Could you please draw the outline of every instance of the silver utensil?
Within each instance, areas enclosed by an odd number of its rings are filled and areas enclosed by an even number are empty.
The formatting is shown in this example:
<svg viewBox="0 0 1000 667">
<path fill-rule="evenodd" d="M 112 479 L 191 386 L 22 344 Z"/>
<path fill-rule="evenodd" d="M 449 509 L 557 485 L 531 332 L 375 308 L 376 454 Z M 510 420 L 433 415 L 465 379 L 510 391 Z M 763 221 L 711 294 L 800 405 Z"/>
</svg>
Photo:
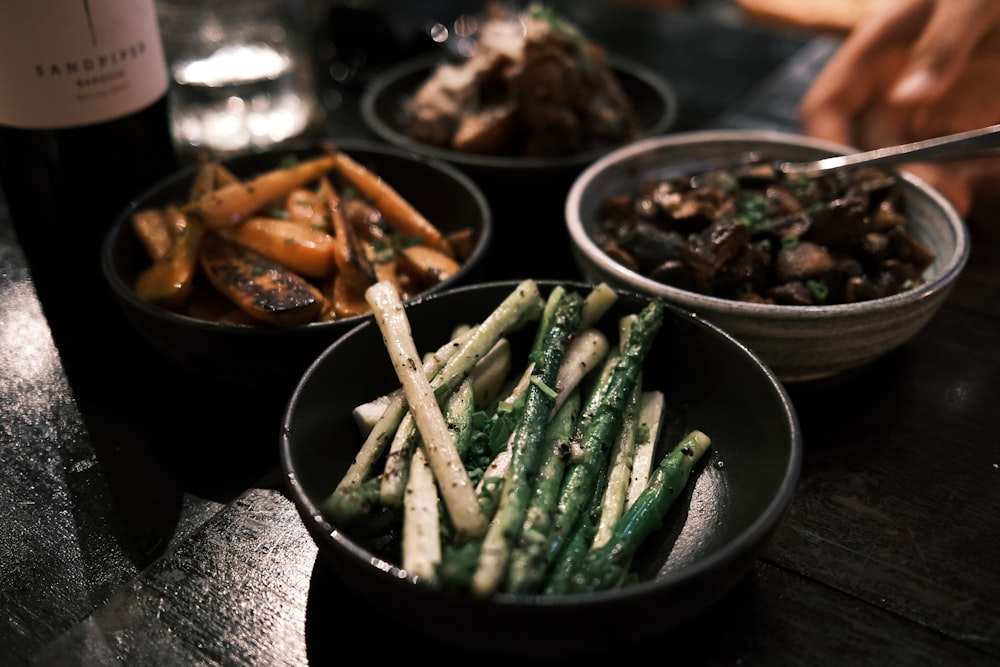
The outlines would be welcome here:
<svg viewBox="0 0 1000 667">
<path fill-rule="evenodd" d="M 776 163 L 777 169 L 786 174 L 805 174 L 814 175 L 846 167 L 881 164 L 897 164 L 907 162 L 918 162 L 985 157 L 1000 157 L 1000 123 L 975 130 L 941 136 L 935 138 L 850 154 L 803 162 L 783 161 Z"/>
</svg>

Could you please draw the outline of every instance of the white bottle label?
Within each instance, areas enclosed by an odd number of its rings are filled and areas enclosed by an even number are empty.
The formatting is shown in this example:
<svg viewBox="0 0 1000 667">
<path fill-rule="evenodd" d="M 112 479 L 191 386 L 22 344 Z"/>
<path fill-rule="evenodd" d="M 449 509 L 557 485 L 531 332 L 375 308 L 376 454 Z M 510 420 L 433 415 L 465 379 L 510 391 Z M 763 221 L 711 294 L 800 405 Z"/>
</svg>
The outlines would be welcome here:
<svg viewBox="0 0 1000 667">
<path fill-rule="evenodd" d="M 92 124 L 119 118 L 144 108 L 166 93 L 169 82 L 154 0 L 0 0 L 0 125 L 26 129 L 55 129 Z"/>
</svg>

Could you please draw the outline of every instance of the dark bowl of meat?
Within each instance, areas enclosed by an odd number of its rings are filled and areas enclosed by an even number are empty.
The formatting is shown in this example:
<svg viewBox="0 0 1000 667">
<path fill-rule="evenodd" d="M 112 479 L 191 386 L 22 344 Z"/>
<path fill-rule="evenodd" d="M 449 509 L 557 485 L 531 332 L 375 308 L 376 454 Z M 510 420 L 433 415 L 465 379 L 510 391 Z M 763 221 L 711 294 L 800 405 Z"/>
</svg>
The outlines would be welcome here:
<svg viewBox="0 0 1000 667">
<path fill-rule="evenodd" d="M 449 162 L 469 174 L 489 194 L 509 197 L 512 188 L 517 188 L 519 195 L 562 193 L 584 167 L 609 150 L 633 140 L 666 132 L 677 117 L 677 100 L 672 87 L 655 72 L 628 59 L 610 53 L 548 9 L 533 5 L 516 13 L 491 7 L 479 25 L 476 50 L 466 58 L 444 53 L 425 55 L 384 70 L 372 79 L 362 94 L 361 111 L 366 126 L 381 140 Z"/>
<path fill-rule="evenodd" d="M 947 297 L 969 256 L 969 233 L 962 219 L 942 195 L 909 173 L 873 167 L 844 170 L 822 176 L 784 177 L 773 170 L 774 160 L 808 160 L 850 152 L 850 148 L 802 136 L 764 131 L 706 131 L 642 140 L 608 154 L 581 173 L 569 190 L 565 214 L 575 260 L 585 277 L 663 297 L 697 313 L 733 334 L 759 354 L 783 381 L 819 380 L 862 366 L 905 344 L 932 318 Z M 732 155 L 732 165 L 717 160 Z"/>
</svg>

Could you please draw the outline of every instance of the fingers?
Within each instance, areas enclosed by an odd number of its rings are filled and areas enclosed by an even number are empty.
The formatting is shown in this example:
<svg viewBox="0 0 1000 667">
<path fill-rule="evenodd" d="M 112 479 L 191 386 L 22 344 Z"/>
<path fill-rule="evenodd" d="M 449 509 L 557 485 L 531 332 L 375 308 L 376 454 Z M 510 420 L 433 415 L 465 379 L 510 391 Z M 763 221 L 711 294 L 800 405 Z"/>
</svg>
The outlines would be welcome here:
<svg viewBox="0 0 1000 667">
<path fill-rule="evenodd" d="M 870 16 L 853 31 L 823 69 L 804 96 L 800 108 L 800 120 L 806 133 L 850 145 L 856 145 L 858 141 L 854 125 L 859 114 L 876 100 L 880 99 L 905 66 L 910 47 L 931 14 L 933 0 L 901 0 L 879 13 Z"/>
<path fill-rule="evenodd" d="M 994 0 L 952 0 L 936 3 L 926 27 L 912 48 L 910 63 L 890 92 L 889 99 L 893 102 L 902 104 L 933 101 L 945 93 L 961 74 L 976 48 L 991 34 L 1000 30 L 1000 4 Z"/>
</svg>

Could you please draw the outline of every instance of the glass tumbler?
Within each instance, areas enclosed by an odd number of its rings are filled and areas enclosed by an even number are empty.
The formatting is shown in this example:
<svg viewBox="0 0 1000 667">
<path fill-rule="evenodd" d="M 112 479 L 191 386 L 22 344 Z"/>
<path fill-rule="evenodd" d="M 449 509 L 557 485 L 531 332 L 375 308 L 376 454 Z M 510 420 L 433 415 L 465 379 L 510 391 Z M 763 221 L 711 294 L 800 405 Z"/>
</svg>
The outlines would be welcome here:
<svg viewBox="0 0 1000 667">
<path fill-rule="evenodd" d="M 220 157 L 271 147 L 314 131 L 323 124 L 323 110 L 316 90 L 311 51 L 309 0 L 156 0 L 164 48 L 171 75 L 170 108 L 172 134 L 180 154 L 208 153 Z"/>
</svg>

